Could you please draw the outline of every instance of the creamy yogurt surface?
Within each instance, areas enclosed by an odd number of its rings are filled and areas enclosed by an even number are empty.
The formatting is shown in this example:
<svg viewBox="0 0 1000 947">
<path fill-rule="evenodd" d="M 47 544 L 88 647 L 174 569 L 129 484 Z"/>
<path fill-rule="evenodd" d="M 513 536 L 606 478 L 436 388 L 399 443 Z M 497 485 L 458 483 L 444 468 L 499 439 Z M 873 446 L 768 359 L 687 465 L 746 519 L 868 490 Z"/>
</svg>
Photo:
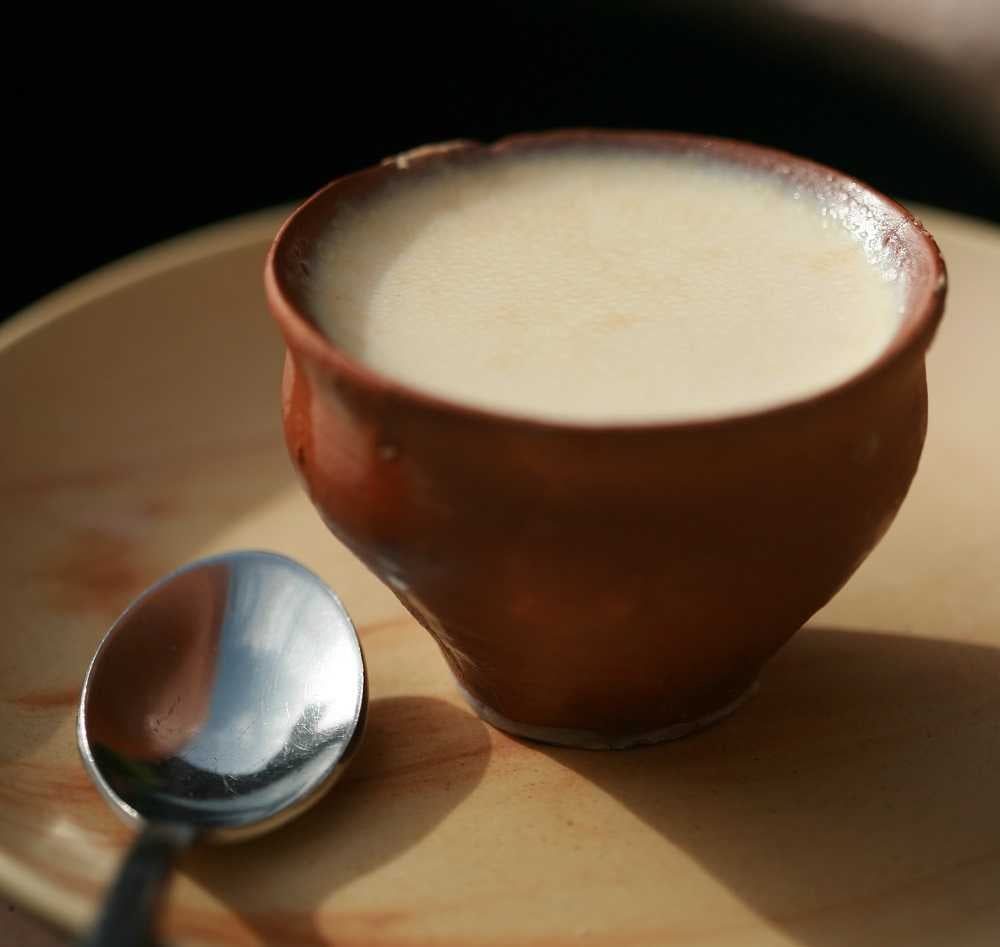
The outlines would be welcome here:
<svg viewBox="0 0 1000 947">
<path fill-rule="evenodd" d="M 707 160 L 642 151 L 578 147 L 539 154 L 516 154 L 468 163 L 442 164 L 432 171 L 407 171 L 379 194 L 342 210 L 317 245 L 308 313 L 337 346 L 382 374 L 438 396 L 499 412 L 580 423 L 653 422 L 741 413 L 797 399 L 844 381 L 879 356 L 900 326 L 902 292 L 893 271 L 870 260 L 861 239 L 808 190 L 797 191 L 780 176 Z"/>
</svg>

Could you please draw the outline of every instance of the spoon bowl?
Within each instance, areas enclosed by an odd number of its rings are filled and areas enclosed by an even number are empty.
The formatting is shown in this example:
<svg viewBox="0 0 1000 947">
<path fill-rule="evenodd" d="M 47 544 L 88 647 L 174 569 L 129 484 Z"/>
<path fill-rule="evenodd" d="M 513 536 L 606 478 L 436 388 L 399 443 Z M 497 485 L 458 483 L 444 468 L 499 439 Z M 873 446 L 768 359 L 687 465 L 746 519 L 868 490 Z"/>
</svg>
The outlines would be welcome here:
<svg viewBox="0 0 1000 947">
<path fill-rule="evenodd" d="M 317 576 L 285 557 L 263 552 L 237 552 L 195 562 L 162 579 L 135 600 L 107 632 L 90 665 L 81 694 L 77 732 L 81 757 L 94 783 L 116 812 L 143 829 L 110 896 L 90 943 L 138 944 L 145 938 L 156 892 L 175 852 L 192 841 L 233 842 L 276 828 L 316 802 L 341 773 L 363 731 L 367 699 L 367 678 L 360 645 L 352 621 L 336 596 Z"/>
</svg>

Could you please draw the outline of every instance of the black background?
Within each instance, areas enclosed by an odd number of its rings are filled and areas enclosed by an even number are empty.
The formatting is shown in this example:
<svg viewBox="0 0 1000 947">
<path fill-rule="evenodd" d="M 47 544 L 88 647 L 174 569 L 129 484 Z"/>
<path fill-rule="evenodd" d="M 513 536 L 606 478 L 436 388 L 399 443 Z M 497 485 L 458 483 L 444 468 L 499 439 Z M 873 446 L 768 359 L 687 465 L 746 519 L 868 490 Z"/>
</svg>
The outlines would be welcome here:
<svg viewBox="0 0 1000 947">
<path fill-rule="evenodd" d="M 922 201 L 1000 221 L 1000 186 L 973 130 L 976 104 L 949 77 L 882 39 L 823 31 L 806 21 L 789 21 L 765 4 L 621 3 L 382 5 L 329 11 L 322 17 L 298 8 L 243 9 L 254 29 L 239 33 L 228 23 L 117 22 L 112 29 L 89 23 L 68 53 L 51 51 L 34 33 L 23 37 L 28 50 L 5 76 L 7 259 L 0 317 L 103 263 L 192 227 L 307 195 L 339 174 L 426 142 L 461 137 L 492 139 L 510 132 L 577 125 L 694 130 L 752 140 L 790 150 L 839 167 L 904 200 Z"/>
</svg>

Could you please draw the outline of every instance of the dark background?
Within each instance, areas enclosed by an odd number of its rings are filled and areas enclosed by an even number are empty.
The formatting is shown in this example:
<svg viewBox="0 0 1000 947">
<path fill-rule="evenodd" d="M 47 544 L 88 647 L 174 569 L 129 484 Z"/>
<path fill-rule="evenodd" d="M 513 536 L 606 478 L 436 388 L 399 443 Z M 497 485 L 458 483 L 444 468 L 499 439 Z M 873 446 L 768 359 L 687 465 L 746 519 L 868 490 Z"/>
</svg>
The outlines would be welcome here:
<svg viewBox="0 0 1000 947">
<path fill-rule="evenodd" d="M 458 137 L 492 139 L 509 132 L 574 125 L 683 129 L 748 139 L 788 149 L 841 168 L 902 199 L 931 203 L 1000 222 L 1000 155 L 980 93 L 962 74 L 889 37 L 796 15 L 772 3 L 658 3 L 623 0 L 601 3 L 374 5 L 315 16 L 297 8 L 260 7 L 253 33 L 237 35 L 223 23 L 117 23 L 118 35 L 89 24 L 69 55 L 37 45 L 5 76 L 7 258 L 0 318 L 95 267 L 161 239 L 232 215 L 304 197 L 335 176 L 422 143 Z"/>
</svg>

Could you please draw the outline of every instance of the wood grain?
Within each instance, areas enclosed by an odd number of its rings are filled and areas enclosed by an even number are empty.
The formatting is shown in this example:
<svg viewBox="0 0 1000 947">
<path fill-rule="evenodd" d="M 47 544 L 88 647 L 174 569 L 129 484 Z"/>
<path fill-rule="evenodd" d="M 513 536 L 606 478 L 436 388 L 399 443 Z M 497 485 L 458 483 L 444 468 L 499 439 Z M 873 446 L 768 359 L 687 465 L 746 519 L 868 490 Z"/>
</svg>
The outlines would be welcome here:
<svg viewBox="0 0 1000 947">
<path fill-rule="evenodd" d="M 359 626 L 372 681 L 371 724 L 359 757 L 328 799 L 282 832 L 239 846 L 198 849 L 185 858 L 171 891 L 166 927 L 169 943 L 189 945 L 475 945 L 663 947 L 667 945 L 982 945 L 995 943 L 1000 916 L 1000 575 L 1000 377 L 994 367 L 1000 347 L 1000 231 L 957 218 L 927 213 L 952 272 L 949 311 L 929 361 L 931 424 L 925 455 L 910 497 L 889 535 L 843 592 L 771 664 L 755 697 L 730 720 L 690 740 L 620 754 L 561 750 L 516 741 L 482 724 L 460 701 L 437 649 L 388 592 L 330 537 L 303 497 L 282 448 L 277 397 L 282 353 L 259 292 L 262 255 L 279 216 L 255 218 L 154 251 L 61 294 L 0 334 L 0 603 L 0 887 L 18 908 L 16 922 L 0 916 L 0 942 L 51 942 L 24 918 L 25 909 L 73 932 L 85 927 L 130 835 L 101 801 L 77 761 L 73 729 L 76 696 L 87 662 L 106 625 L 149 580 L 193 557 L 238 546 L 264 547 L 294 555 L 332 582 Z"/>
</svg>

